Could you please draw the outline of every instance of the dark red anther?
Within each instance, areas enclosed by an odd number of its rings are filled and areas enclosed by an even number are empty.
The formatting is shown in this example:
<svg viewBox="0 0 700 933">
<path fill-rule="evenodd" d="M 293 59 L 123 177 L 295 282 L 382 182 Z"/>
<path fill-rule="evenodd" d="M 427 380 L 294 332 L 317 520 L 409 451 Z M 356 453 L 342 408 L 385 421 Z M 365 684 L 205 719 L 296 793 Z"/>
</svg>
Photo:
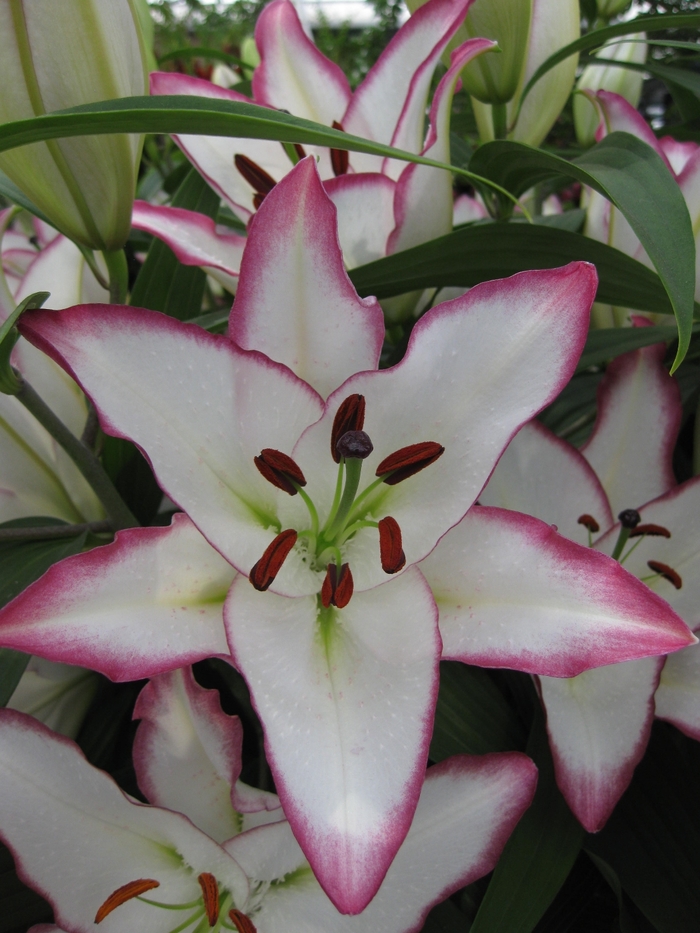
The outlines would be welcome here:
<svg viewBox="0 0 700 933">
<path fill-rule="evenodd" d="M 629 537 L 638 537 L 643 535 L 656 536 L 667 538 L 671 538 L 671 532 L 663 526 L 651 523 L 646 524 L 640 524 L 630 531 Z"/>
<path fill-rule="evenodd" d="M 306 152 L 301 144 L 294 144 L 294 148 L 297 155 L 300 160 L 306 158 Z"/>
<path fill-rule="evenodd" d="M 266 549 L 262 556 L 250 571 L 249 578 L 252 585 L 259 591 L 267 590 L 279 572 L 283 564 L 296 542 L 298 536 L 296 530 L 289 529 L 279 533 Z"/>
<path fill-rule="evenodd" d="M 577 519 L 577 523 L 586 527 L 590 532 L 595 533 L 599 531 L 600 527 L 598 523 L 591 515 L 584 513 Z"/>
<path fill-rule="evenodd" d="M 646 563 L 651 570 L 665 578 L 669 582 L 678 590 L 682 588 L 682 578 L 675 570 L 668 565 L 654 560 L 651 560 Z"/>
<path fill-rule="evenodd" d="M 214 875 L 205 871 L 198 876 L 198 881 L 202 890 L 203 901 L 208 922 L 210 927 L 214 927 L 218 921 L 219 915 L 219 893 L 218 884 Z"/>
<path fill-rule="evenodd" d="M 229 913 L 229 917 L 238 932 L 239 933 L 257 933 L 257 929 L 248 916 L 236 909 L 232 909 Z"/>
<path fill-rule="evenodd" d="M 128 883 L 115 890 L 104 902 L 99 908 L 96 914 L 94 922 L 98 924 L 108 916 L 111 912 L 124 903 L 134 898 L 138 897 L 144 893 L 160 886 L 158 881 L 151 879 L 139 879 Z"/>
<path fill-rule="evenodd" d="M 382 569 L 388 574 L 395 574 L 405 566 L 406 558 L 402 546 L 402 534 L 398 524 L 394 518 L 388 516 L 379 520 L 378 525 L 380 544 L 380 554 Z"/>
<path fill-rule="evenodd" d="M 331 453 L 335 462 L 339 463 L 341 458 L 336 449 L 337 442 L 344 434 L 350 431 L 361 431 L 364 425 L 365 411 L 365 399 L 363 395 L 355 394 L 345 399 L 341 404 L 336 413 L 331 434 Z"/>
<path fill-rule="evenodd" d="M 253 196 L 253 204 L 255 211 L 258 211 L 264 200 L 266 195 L 262 193 L 256 192 Z"/>
<path fill-rule="evenodd" d="M 332 168 L 336 177 L 347 173 L 349 165 L 349 154 L 347 150 L 331 148 L 330 153 Z M 344 132 L 342 124 L 334 120 L 331 128 Z"/>
<path fill-rule="evenodd" d="M 423 442 L 408 446 L 398 450 L 383 460 L 376 469 L 376 475 L 384 478 L 384 482 L 389 485 L 394 485 L 404 480 L 425 468 L 437 460 L 444 452 L 445 448 L 436 442 Z"/>
<path fill-rule="evenodd" d="M 357 459 L 364 460 L 373 452 L 373 445 L 368 435 L 363 431 L 347 431 L 341 436 L 336 445 L 336 452 L 342 457 L 346 459 Z"/>
<path fill-rule="evenodd" d="M 257 194 L 264 196 L 270 192 L 275 186 L 276 182 L 265 170 L 252 160 L 243 154 L 234 154 L 234 161 L 235 167 Z"/>
<path fill-rule="evenodd" d="M 272 484 L 293 496 L 298 493 L 294 483 L 300 486 L 306 486 L 306 481 L 302 471 L 291 457 L 274 449 L 264 448 L 260 455 L 254 458 L 254 463 L 261 474 Z"/>
<path fill-rule="evenodd" d="M 327 572 L 321 589 L 321 601 L 324 608 L 328 608 L 332 605 L 340 609 L 345 608 L 351 599 L 354 589 L 354 583 L 348 563 L 342 565 L 339 574 L 335 562 L 327 565 Z"/>
</svg>

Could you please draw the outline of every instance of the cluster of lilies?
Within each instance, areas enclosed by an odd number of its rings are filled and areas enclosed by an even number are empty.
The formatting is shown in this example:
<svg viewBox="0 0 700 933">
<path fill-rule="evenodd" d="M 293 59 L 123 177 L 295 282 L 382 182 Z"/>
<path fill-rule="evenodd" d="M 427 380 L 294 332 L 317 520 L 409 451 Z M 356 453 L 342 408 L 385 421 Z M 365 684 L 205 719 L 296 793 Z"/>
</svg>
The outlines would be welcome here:
<svg viewBox="0 0 700 933">
<path fill-rule="evenodd" d="M 536 790 L 537 768 L 521 752 L 455 756 L 426 769 L 442 659 L 532 674 L 544 709 L 558 784 L 574 815 L 589 832 L 603 828 L 644 753 L 655 714 L 700 740 L 698 579 L 700 479 L 677 485 L 670 462 L 682 413 L 678 387 L 663 365 L 663 343 L 619 356 L 602 377 L 594 432 L 579 450 L 535 420 L 570 381 L 583 349 L 597 286 L 596 269 L 584 262 L 486 283 L 430 308 L 417 320 L 401 362 L 379 369 L 386 317 L 376 299 L 358 297 L 346 270 L 451 231 L 453 222 L 452 180 L 438 169 L 372 156 L 253 140 L 183 136 L 176 141 L 224 202 L 247 224 L 247 236 L 226 232 L 197 212 L 136 201 L 132 225 L 164 239 L 184 264 L 200 266 L 236 295 L 226 335 L 146 309 L 114 303 L 74 242 L 37 220 L 30 239 L 4 211 L 0 305 L 4 317 L 36 291 L 50 291 L 49 308 L 25 311 L 11 361 L 18 378 L 38 392 L 77 438 L 95 411 L 104 433 L 133 442 L 144 453 L 174 513 L 169 526 L 120 528 L 112 541 L 60 561 L 0 611 L 0 645 L 124 681 L 148 679 L 135 706 L 134 766 L 144 805 L 87 762 L 75 744 L 17 709 L 0 710 L 0 835 L 14 853 L 21 878 L 51 900 L 58 931 L 265 932 L 418 931 L 432 905 L 490 871 Z M 253 77 L 254 102 L 447 162 L 452 96 L 464 66 L 494 44 L 476 37 L 457 47 L 433 95 L 426 138 L 422 121 L 435 67 L 463 21 L 471 0 L 430 0 L 407 21 L 358 90 L 307 39 L 290 0 L 273 0 L 260 17 L 256 38 L 262 60 Z M 74 524 L 107 522 L 109 509 L 66 451 L 11 394 L 0 396 L 0 519 L 39 515 Z M 192 663 L 220 657 L 243 674 L 262 725 L 276 795 L 241 783 L 242 726 L 193 678 Z M 153 73 L 150 92 L 243 99 L 237 92 L 179 74 Z M 698 147 L 662 148 L 690 202 L 698 190 Z M 647 127 L 622 97 L 599 91 L 604 131 Z M 623 219 L 591 204 L 592 237 L 624 236 Z"/>
</svg>

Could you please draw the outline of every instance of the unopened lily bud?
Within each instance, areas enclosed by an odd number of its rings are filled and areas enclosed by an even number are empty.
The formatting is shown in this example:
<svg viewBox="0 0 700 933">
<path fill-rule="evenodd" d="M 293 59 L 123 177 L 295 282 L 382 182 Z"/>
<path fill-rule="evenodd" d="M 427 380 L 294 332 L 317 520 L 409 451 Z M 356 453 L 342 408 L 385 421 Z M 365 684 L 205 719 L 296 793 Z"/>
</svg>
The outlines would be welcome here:
<svg viewBox="0 0 700 933">
<path fill-rule="evenodd" d="M 462 73 L 463 85 L 471 96 L 481 142 L 494 139 L 493 105 L 507 104 L 505 120 L 508 138 L 537 146 L 542 142 L 565 105 L 574 83 L 578 56 L 571 56 L 552 69 L 538 82 L 524 100 L 520 110 L 520 96 L 527 82 L 540 65 L 555 52 L 577 39 L 580 34 L 579 0 L 480 0 L 470 10 L 465 20 L 448 47 L 448 51 L 474 36 L 497 40 L 501 52 L 480 56 L 468 64 Z M 426 0 L 407 0 L 412 13 Z"/>
<path fill-rule="evenodd" d="M 601 65 L 589 65 L 584 70 L 576 84 L 577 91 L 587 90 L 592 91 L 604 90 L 613 92 L 623 97 L 635 108 L 639 104 L 644 76 L 642 72 L 622 67 Z M 573 106 L 574 120 L 577 138 L 580 144 L 587 147 L 594 144 L 596 131 L 600 122 L 600 113 L 598 108 L 587 95 L 579 93 L 574 96 Z M 596 53 L 597 57 L 623 62 L 642 64 L 646 61 L 647 45 L 645 41 L 616 41 L 605 46 Z M 640 33 L 626 38 L 630 40 L 646 40 L 646 34 Z"/>
<path fill-rule="evenodd" d="M 17 121 L 76 106 L 147 93 L 146 53 L 135 0 L 37 0 L 11 1 L 0 4 L 0 123 Z M 121 248 L 128 237 L 142 140 L 142 136 L 119 134 L 56 139 L 25 146 L 0 154 L 0 167 L 63 234 L 90 248 L 109 251 Z"/>
</svg>

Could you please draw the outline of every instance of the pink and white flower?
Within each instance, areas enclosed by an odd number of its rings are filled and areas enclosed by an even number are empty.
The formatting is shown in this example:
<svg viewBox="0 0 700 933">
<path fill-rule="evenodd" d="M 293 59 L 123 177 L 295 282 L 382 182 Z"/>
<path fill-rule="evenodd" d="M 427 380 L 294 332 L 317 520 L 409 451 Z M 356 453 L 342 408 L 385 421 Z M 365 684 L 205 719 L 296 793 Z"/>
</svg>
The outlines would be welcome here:
<svg viewBox="0 0 700 933">
<path fill-rule="evenodd" d="M 411 829 L 375 897 L 360 917 L 347 917 L 338 912 L 318 884 L 274 796 L 240 783 L 240 721 L 223 713 L 215 693 L 198 687 L 189 672 L 176 672 L 152 681 L 142 692 L 134 715 L 144 717 L 136 735 L 135 760 L 139 784 L 155 806 L 142 805 L 123 793 L 107 775 L 90 766 L 73 743 L 54 735 L 29 717 L 7 710 L 0 712 L 0 791 L 5 805 L 0 820 L 0 835 L 13 851 L 21 878 L 52 901 L 57 925 L 34 929 L 87 933 L 98 923 L 108 933 L 120 933 L 137 928 L 166 933 L 178 917 L 178 929 L 192 931 L 205 921 L 209 928 L 268 933 L 340 933 L 370 929 L 382 933 L 408 933 L 419 929 L 432 905 L 492 870 L 508 837 L 533 797 L 536 780 L 535 765 L 520 753 L 451 757 L 428 771 Z"/>
<path fill-rule="evenodd" d="M 370 902 L 409 829 L 418 800 L 431 733 L 443 639 L 452 658 L 558 677 L 570 677 L 588 668 L 686 647 L 693 637 L 666 604 L 608 558 L 572 544 L 535 519 L 495 510 L 470 509 L 509 439 L 568 382 L 585 339 L 596 274 L 583 263 L 478 286 L 467 295 L 433 308 L 416 325 L 404 361 L 389 370 L 376 371 L 384 328 L 376 301 L 358 298 L 346 275 L 335 235 L 335 209 L 323 191 L 312 159 L 302 161 L 263 202 L 250 234 L 228 337 L 218 337 L 144 309 L 84 307 L 24 315 L 22 331 L 64 365 L 91 394 L 106 432 L 133 439 L 146 452 L 166 493 L 188 513 L 170 529 L 126 531 L 109 548 L 66 560 L 8 606 L 0 618 L 2 644 L 66 659 L 71 655 L 122 680 L 143 676 L 150 662 L 159 672 L 227 648 L 216 619 L 225 586 L 231 584 L 223 609 L 228 650 L 247 681 L 265 729 L 266 748 L 285 813 L 321 885 L 339 909 L 356 914 Z M 182 557 L 168 565 L 169 543 L 196 537 L 195 526 L 203 536 L 182 577 Z M 137 623 L 131 616 L 134 599 L 145 608 Z"/>
<path fill-rule="evenodd" d="M 594 550 L 612 554 L 622 529 L 613 516 L 628 508 L 637 510 L 641 518 L 620 558 L 626 569 L 646 581 L 648 586 L 666 599 L 693 630 L 700 628 L 697 586 L 700 546 L 697 530 L 700 484 L 696 478 L 677 486 L 671 461 L 681 415 L 679 389 L 663 365 L 665 344 L 658 344 L 618 357 L 609 367 L 599 389 L 597 420 L 592 435 L 580 452 L 536 422 L 524 427 L 508 447 L 480 499 L 481 503 L 525 511 L 557 526 L 560 532 L 575 541 L 595 540 Z M 539 688 L 545 708 L 559 786 L 576 816 L 590 832 L 603 827 L 644 753 L 655 712 L 695 738 L 700 738 L 700 651 L 694 646 L 675 654 L 601 667 L 570 679 L 539 678 Z M 646 323 L 642 317 L 634 319 L 639 327 Z"/>
<path fill-rule="evenodd" d="M 423 127 L 431 80 L 441 55 L 473 0 L 433 0 L 401 28 L 353 94 L 342 71 L 316 48 L 304 32 L 291 0 L 274 0 L 262 11 L 255 30 L 261 61 L 253 76 L 253 101 L 389 145 L 449 163 L 449 123 L 452 98 L 465 63 L 493 47 L 493 41 L 473 38 L 454 51 L 451 64 L 435 91 L 430 110 L 430 126 L 425 139 Z M 452 181 L 449 172 L 370 155 L 306 146 L 318 159 L 321 178 L 338 211 L 339 237 L 348 269 L 450 232 L 453 221 Z M 179 135 L 176 140 L 193 164 L 238 216 L 249 221 L 270 189 L 291 171 L 293 164 L 282 145 L 274 141 Z M 203 266 L 232 289 L 239 267 L 242 238 L 218 233 L 210 222 L 195 213 L 135 203 L 133 224 L 166 240 L 183 263 Z M 151 74 L 151 93 L 196 95 L 234 101 L 250 101 L 237 91 L 220 88 L 204 80 L 173 73 Z"/>
</svg>

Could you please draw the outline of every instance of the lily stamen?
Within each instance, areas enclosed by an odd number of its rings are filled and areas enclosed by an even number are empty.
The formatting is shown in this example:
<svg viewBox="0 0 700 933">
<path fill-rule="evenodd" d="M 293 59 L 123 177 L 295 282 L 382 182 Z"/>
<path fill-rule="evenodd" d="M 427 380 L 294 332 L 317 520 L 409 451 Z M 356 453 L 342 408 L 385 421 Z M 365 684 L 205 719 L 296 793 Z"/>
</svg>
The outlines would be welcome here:
<svg viewBox="0 0 700 933">
<path fill-rule="evenodd" d="M 388 485 L 395 485 L 422 470 L 437 460 L 444 452 L 445 448 L 436 442 L 426 441 L 399 449 L 381 461 L 374 474 L 381 478 Z"/>
<path fill-rule="evenodd" d="M 342 564 L 339 572 L 336 564 L 329 563 L 322 587 L 321 594 L 321 602 L 324 608 L 328 608 L 332 605 L 340 609 L 345 608 L 351 599 L 354 589 L 354 582 L 348 563 Z"/>
<path fill-rule="evenodd" d="M 198 876 L 198 881 L 202 890 L 203 899 L 205 910 L 210 927 L 214 927 L 218 921 L 219 915 L 219 891 L 218 884 L 214 875 L 205 871 Z"/>
<path fill-rule="evenodd" d="M 594 533 L 598 532 L 600 528 L 599 524 L 594 517 L 584 512 L 577 520 L 577 523 L 587 528 L 589 532 Z"/>
<path fill-rule="evenodd" d="M 355 394 L 346 398 L 341 404 L 336 412 L 331 433 L 331 454 L 335 463 L 340 463 L 341 457 L 337 450 L 337 443 L 344 434 L 350 431 L 361 431 L 364 425 L 365 413 L 365 397 L 359 394 Z"/>
<path fill-rule="evenodd" d="M 257 933 L 257 929 L 248 916 L 236 909 L 232 909 L 228 915 L 235 927 L 238 933 Z"/>
<path fill-rule="evenodd" d="M 635 528 L 630 531 L 629 537 L 635 537 L 647 535 L 652 536 L 660 536 L 666 538 L 671 538 L 671 532 L 663 526 L 651 523 L 647 524 L 640 524 Z"/>
<path fill-rule="evenodd" d="M 116 889 L 103 903 L 99 908 L 96 914 L 94 922 L 97 924 L 101 922 L 115 909 L 130 900 L 136 898 L 147 891 L 154 889 L 160 886 L 160 882 L 153 879 L 139 879 L 128 883 Z"/>
<path fill-rule="evenodd" d="M 648 560 L 647 565 L 657 576 L 661 576 L 669 582 L 679 591 L 682 587 L 682 578 L 675 570 L 668 565 L 654 560 Z"/>
<path fill-rule="evenodd" d="M 335 177 L 348 173 L 349 163 L 349 153 L 347 150 L 331 148 L 330 152 L 331 164 Z M 334 120 L 331 127 L 344 133 L 344 128 L 340 122 Z"/>
<path fill-rule="evenodd" d="M 306 480 L 302 471 L 293 459 L 280 451 L 270 448 L 264 448 L 258 456 L 254 457 L 254 462 L 261 475 L 273 485 L 293 496 L 297 494 L 299 486 L 306 486 Z"/>
<path fill-rule="evenodd" d="M 395 574 L 405 566 L 406 558 L 402 546 L 402 537 L 400 528 L 396 520 L 388 516 L 381 519 L 378 524 L 380 544 L 380 557 L 383 570 L 388 574 Z"/>
<path fill-rule="evenodd" d="M 249 574 L 249 580 L 257 590 L 264 591 L 268 589 L 279 572 L 284 562 L 297 541 L 298 533 L 293 529 L 287 529 L 276 536 L 266 549 L 262 556 L 253 567 Z"/>
<path fill-rule="evenodd" d="M 636 528 L 641 519 L 639 512 L 633 509 L 626 509 L 619 513 L 618 517 L 621 526 L 618 539 L 611 556 L 613 560 L 619 560 L 632 530 Z"/>
</svg>

